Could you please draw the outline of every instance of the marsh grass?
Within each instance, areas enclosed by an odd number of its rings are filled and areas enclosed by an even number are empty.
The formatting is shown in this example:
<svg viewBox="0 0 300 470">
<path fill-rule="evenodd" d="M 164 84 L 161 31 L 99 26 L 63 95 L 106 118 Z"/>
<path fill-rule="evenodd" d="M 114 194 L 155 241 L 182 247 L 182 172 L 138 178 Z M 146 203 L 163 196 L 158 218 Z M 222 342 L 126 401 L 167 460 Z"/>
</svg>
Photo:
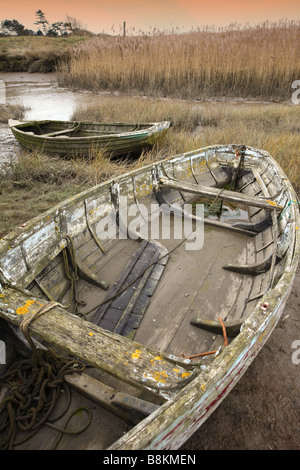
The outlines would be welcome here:
<svg viewBox="0 0 300 470">
<path fill-rule="evenodd" d="M 151 152 L 146 152 L 140 163 L 168 157 L 201 147 L 217 144 L 242 143 L 253 147 L 265 149 L 278 161 L 296 189 L 300 192 L 300 106 L 275 103 L 263 104 L 216 102 L 197 103 L 188 101 L 140 98 L 128 98 L 120 96 L 103 97 L 97 102 L 85 107 L 79 106 L 72 117 L 77 120 L 90 120 L 111 122 L 115 121 L 134 122 L 162 120 L 168 120 L 172 123 L 169 131 Z"/>
<path fill-rule="evenodd" d="M 16 105 L 9 104 L 3 105 L 5 104 L 0 104 L 0 123 L 7 123 L 8 119 L 12 118 L 12 116 L 16 119 L 22 119 L 24 116 L 26 109 L 23 105 L 15 104 Z"/>
<path fill-rule="evenodd" d="M 57 157 L 50 157 L 37 153 L 22 152 L 2 169 L 0 176 L 0 237 L 26 221 L 65 199 L 86 189 L 127 171 L 185 152 L 210 145 L 236 143 L 266 149 L 281 166 L 300 195 L 300 106 L 280 104 L 251 104 L 241 103 L 237 104 L 212 102 L 197 104 L 185 101 L 138 98 L 131 99 L 113 95 L 84 108 L 79 106 L 74 115 L 77 120 L 125 121 L 129 122 L 154 121 L 158 119 L 170 119 L 172 126 L 162 140 L 150 151 L 146 151 L 137 159 L 114 159 L 99 152 L 91 158 L 64 159 Z"/>
<path fill-rule="evenodd" d="M 117 91 L 128 94 L 140 93 L 150 96 L 164 96 L 191 99 L 203 99 L 210 96 L 245 97 L 253 97 L 260 99 L 284 100 L 290 98 L 292 82 L 300 78 L 300 22 L 282 21 L 276 23 L 266 23 L 253 27 L 234 27 L 221 30 L 199 30 L 186 33 L 173 33 L 141 34 L 137 36 L 120 37 L 96 37 L 72 48 L 70 62 L 60 65 L 60 84 L 94 90 L 102 90 Z"/>
<path fill-rule="evenodd" d="M 92 159 L 63 159 L 59 157 L 48 156 L 35 152 L 22 151 L 3 166 L 0 172 L 0 238 L 17 226 L 45 211 L 60 202 L 86 189 L 121 173 L 125 171 L 129 166 L 125 159 L 122 163 L 112 161 L 107 157 L 98 152 Z"/>
<path fill-rule="evenodd" d="M 67 61 L 68 55 L 68 51 L 70 47 L 79 42 L 86 40 L 86 36 L 54 37 L 32 36 L 11 36 L 0 38 L 0 71 L 24 71 L 45 73 L 54 71 L 59 61 L 63 58 Z"/>
<path fill-rule="evenodd" d="M 178 100 L 156 99 L 136 97 L 111 96 L 102 96 L 97 102 L 94 98 L 90 105 L 77 105 L 76 109 L 73 114 L 71 120 L 85 120 L 97 122 L 122 122 L 141 123 L 167 121 L 171 122 L 173 129 L 184 129 L 188 131 L 192 131 L 205 119 L 206 123 L 211 125 L 212 121 L 209 116 L 203 117 L 201 112 L 196 108 L 192 102 L 183 102 Z"/>
</svg>

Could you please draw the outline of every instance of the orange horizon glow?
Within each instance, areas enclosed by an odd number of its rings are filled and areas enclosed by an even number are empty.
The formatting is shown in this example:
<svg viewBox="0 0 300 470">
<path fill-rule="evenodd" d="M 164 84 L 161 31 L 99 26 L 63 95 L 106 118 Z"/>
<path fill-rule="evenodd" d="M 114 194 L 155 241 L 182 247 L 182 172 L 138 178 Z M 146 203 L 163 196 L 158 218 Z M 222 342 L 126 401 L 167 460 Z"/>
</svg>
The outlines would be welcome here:
<svg viewBox="0 0 300 470">
<path fill-rule="evenodd" d="M 68 15 L 76 18 L 89 30 L 96 33 L 120 34 L 124 20 L 129 31 L 150 31 L 156 28 L 162 31 L 177 28 L 181 31 L 189 31 L 198 27 L 209 26 L 225 27 L 233 23 L 237 23 L 243 26 L 248 23 L 252 25 L 267 21 L 276 22 L 281 19 L 300 20 L 300 0 L 229 0 L 225 2 L 221 0 L 154 0 L 150 1 L 140 0 L 54 0 L 0 0 L 0 21 L 7 19 L 16 19 L 27 28 L 37 30 L 35 23 L 35 12 L 40 9 L 45 13 L 46 18 L 50 24 L 59 21 L 65 21 Z"/>
</svg>

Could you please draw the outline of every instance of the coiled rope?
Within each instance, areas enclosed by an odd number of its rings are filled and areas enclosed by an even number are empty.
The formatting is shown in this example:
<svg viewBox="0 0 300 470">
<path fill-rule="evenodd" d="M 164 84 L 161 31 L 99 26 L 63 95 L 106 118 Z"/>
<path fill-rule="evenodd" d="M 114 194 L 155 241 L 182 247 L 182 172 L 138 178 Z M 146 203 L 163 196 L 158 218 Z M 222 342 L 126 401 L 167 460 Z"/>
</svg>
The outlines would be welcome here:
<svg viewBox="0 0 300 470">
<path fill-rule="evenodd" d="M 37 349 L 29 333 L 29 327 L 32 321 L 50 310 L 57 305 L 62 306 L 57 302 L 49 302 L 23 320 L 20 327 L 32 350 L 32 357 L 17 361 L 0 379 L 0 386 L 6 386 L 8 395 L 2 402 L 0 406 L 0 449 L 12 449 L 16 446 L 24 443 L 36 434 L 43 424 L 57 430 L 60 434 L 54 445 L 55 449 L 64 433 L 76 435 L 84 431 L 90 424 L 92 418 L 90 410 L 82 407 L 72 412 L 62 429 L 52 424 L 66 413 L 70 405 L 71 397 L 71 392 L 64 379 L 65 374 L 82 372 L 86 365 L 76 360 L 71 360 L 60 357 L 52 349 Z M 80 430 L 67 430 L 66 428 L 72 417 L 78 412 L 83 411 L 89 415 L 87 421 Z M 66 398 L 64 408 L 58 415 L 52 416 L 53 409 L 63 390 Z"/>
</svg>

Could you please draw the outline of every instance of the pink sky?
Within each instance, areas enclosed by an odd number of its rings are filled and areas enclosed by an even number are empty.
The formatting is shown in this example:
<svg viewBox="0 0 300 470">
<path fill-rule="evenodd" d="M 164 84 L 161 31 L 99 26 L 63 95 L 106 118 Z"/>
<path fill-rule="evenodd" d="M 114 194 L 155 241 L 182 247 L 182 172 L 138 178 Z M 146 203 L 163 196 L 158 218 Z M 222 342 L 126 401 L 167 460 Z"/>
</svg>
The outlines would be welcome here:
<svg viewBox="0 0 300 470">
<path fill-rule="evenodd" d="M 232 23 L 237 22 L 243 25 L 248 22 L 254 24 L 267 20 L 274 21 L 284 18 L 296 20 L 300 20 L 300 0 L 176 0 L 50 0 L 0 0 L 0 21 L 7 19 L 16 19 L 26 27 L 36 30 L 34 23 L 36 10 L 41 9 L 50 23 L 65 20 L 67 15 L 77 18 L 90 30 L 96 33 L 102 32 L 113 33 L 119 33 L 125 20 L 128 29 L 148 31 L 156 27 L 161 30 L 168 30 L 173 27 L 177 27 L 182 31 L 207 25 L 226 26 Z"/>
</svg>

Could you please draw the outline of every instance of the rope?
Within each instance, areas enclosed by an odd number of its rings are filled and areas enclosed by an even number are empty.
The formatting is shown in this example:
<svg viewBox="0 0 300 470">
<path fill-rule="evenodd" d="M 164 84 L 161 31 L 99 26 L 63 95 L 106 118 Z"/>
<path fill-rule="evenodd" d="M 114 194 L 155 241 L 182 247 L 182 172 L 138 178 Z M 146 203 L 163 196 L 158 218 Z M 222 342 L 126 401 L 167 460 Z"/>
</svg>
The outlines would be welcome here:
<svg viewBox="0 0 300 470">
<path fill-rule="evenodd" d="M 66 276 L 69 281 L 69 287 L 68 284 L 61 294 L 59 300 L 61 300 L 70 286 L 70 296 L 68 305 L 64 308 L 69 308 L 72 302 L 73 297 L 75 304 L 73 311 L 74 314 L 81 315 L 81 314 L 78 310 L 78 305 L 86 306 L 86 302 L 82 301 L 78 299 L 77 284 L 79 277 L 77 269 L 77 265 L 75 251 L 72 238 L 68 235 L 65 237 L 67 241 L 67 246 L 62 250 L 64 268 Z M 69 262 L 69 257 L 70 258 L 72 269 L 71 273 Z"/>
<path fill-rule="evenodd" d="M 228 342 L 226 328 L 224 323 L 222 319 L 223 318 L 218 318 L 219 322 L 221 323 L 223 334 L 224 342 L 225 346 L 228 346 Z"/>
<path fill-rule="evenodd" d="M 283 216 L 288 209 L 291 204 L 294 203 L 300 205 L 300 202 L 295 200 L 290 200 L 287 205 L 282 211 L 278 219 L 279 222 Z"/>
<path fill-rule="evenodd" d="M 70 420 L 78 410 L 73 411 L 62 429 L 51 423 L 62 417 L 70 407 L 71 395 L 70 390 L 64 380 L 66 374 L 82 371 L 86 368 L 84 364 L 76 360 L 71 360 L 60 357 L 52 349 L 37 349 L 29 333 L 29 327 L 33 320 L 44 314 L 56 306 L 62 306 L 57 302 L 50 302 L 22 320 L 20 328 L 32 349 L 32 356 L 16 363 L 0 378 L 0 387 L 7 386 L 8 395 L 2 402 L 0 406 L 0 449 L 11 449 L 27 441 L 39 431 L 42 425 L 46 425 L 60 432 L 60 436 L 56 443 L 54 449 L 58 444 L 63 434 L 78 434 L 84 431 L 89 425 L 91 421 L 91 414 L 88 409 L 80 408 L 80 410 L 85 410 L 88 415 L 88 420 L 81 429 L 68 431 L 66 428 Z M 63 389 L 66 403 L 62 411 L 55 418 L 51 415 Z"/>
</svg>

